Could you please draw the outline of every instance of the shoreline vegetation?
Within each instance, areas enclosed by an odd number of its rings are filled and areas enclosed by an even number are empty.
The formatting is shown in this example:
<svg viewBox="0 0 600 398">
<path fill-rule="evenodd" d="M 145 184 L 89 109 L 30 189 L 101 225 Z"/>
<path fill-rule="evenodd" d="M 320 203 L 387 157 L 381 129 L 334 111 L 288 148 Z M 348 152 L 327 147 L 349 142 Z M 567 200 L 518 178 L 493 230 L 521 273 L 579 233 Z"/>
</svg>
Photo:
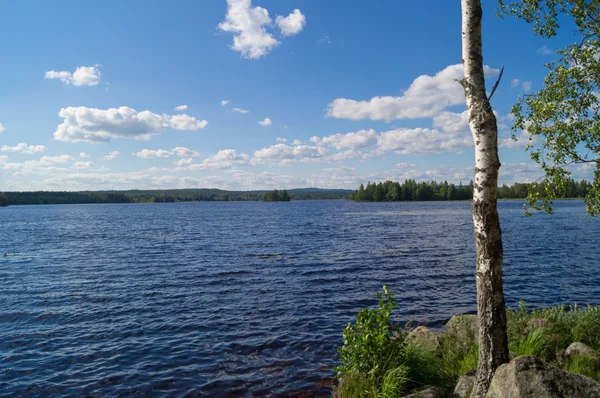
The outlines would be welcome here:
<svg viewBox="0 0 600 398">
<path fill-rule="evenodd" d="M 369 182 L 366 187 L 362 184 L 357 190 L 337 189 L 302 188 L 283 190 L 273 190 L 233 191 L 203 188 L 193 189 L 145 190 L 70 191 L 14 191 L 0 192 L 0 206 L 17 205 L 68 204 L 137 203 L 207 202 L 240 201 L 257 201 L 270 202 L 296 200 L 353 200 L 357 202 L 439 201 L 450 201 L 471 200 L 473 191 L 473 183 L 455 185 L 446 181 L 416 182 L 413 178 L 402 183 L 391 181 L 375 183 Z M 510 186 L 505 184 L 498 188 L 498 199 L 517 200 L 526 199 L 531 183 L 516 183 Z M 565 192 L 559 199 L 584 199 L 589 191 L 592 183 L 584 180 L 577 182 L 571 179 L 567 185 Z"/>
<path fill-rule="evenodd" d="M 473 180 L 464 186 L 461 181 L 458 186 L 447 181 L 441 182 L 434 181 L 428 182 L 417 182 L 413 179 L 408 179 L 403 183 L 388 181 L 376 183 L 369 182 L 366 187 L 362 184 L 352 195 L 352 199 L 357 202 L 411 201 L 443 201 L 468 200 L 473 197 Z M 511 185 L 504 184 L 497 189 L 497 199 L 526 199 L 530 189 L 535 187 L 533 183 L 515 183 Z M 562 199 L 584 199 L 593 186 L 587 180 L 577 181 L 569 179 L 563 190 L 563 194 L 557 198 Z M 539 195 L 543 197 L 542 188 L 536 187 L 540 190 Z"/>
<path fill-rule="evenodd" d="M 39 191 L 9 192 L 0 193 L 0 205 L 2 194 L 7 198 L 7 205 L 33 205 L 56 204 L 88 204 L 117 203 L 158 203 L 191 202 L 262 201 L 281 201 L 281 195 L 285 191 L 287 200 L 317 200 L 350 199 L 352 190 L 334 189 L 301 188 L 283 191 L 269 191 L 265 190 L 249 191 L 231 191 L 216 189 L 182 189 L 160 190 L 92 191 Z"/>
<path fill-rule="evenodd" d="M 332 393 L 334 397 L 399 397 L 425 390 L 434 395 L 423 395 L 429 397 L 468 397 L 473 386 L 478 359 L 478 328 L 477 315 L 456 315 L 441 328 L 437 324 L 431 330 L 425 326 L 401 325 L 392 321 L 392 311 L 397 305 L 390 290 L 384 286 L 383 293 L 378 293 L 378 307 L 374 309 L 364 309 L 359 312 L 354 323 L 350 323 L 343 331 L 343 344 L 339 349 L 342 364 L 336 368 L 337 382 Z M 503 366 L 509 367 L 519 361 L 534 362 L 538 368 L 550 369 L 554 375 L 568 378 L 573 374 L 587 377 L 574 376 L 575 383 L 587 383 L 586 377 L 600 383 L 600 306 L 589 306 L 565 305 L 542 309 L 529 310 L 522 301 L 518 309 L 507 309 L 508 334 L 511 363 Z M 506 380 L 498 380 L 495 385 L 501 385 Z"/>
<path fill-rule="evenodd" d="M 275 189 L 275 190 L 268 192 L 265 193 L 262 200 L 264 202 L 289 202 L 291 199 L 291 197 L 287 190 L 279 190 Z"/>
</svg>

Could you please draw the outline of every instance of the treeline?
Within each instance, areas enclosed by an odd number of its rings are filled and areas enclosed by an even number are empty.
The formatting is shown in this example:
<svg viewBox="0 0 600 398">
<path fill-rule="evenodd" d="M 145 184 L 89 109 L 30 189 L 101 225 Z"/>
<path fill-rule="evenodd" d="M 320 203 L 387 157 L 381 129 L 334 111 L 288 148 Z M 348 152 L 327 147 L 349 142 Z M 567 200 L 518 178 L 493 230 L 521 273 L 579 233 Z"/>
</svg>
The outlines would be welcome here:
<svg viewBox="0 0 600 398">
<path fill-rule="evenodd" d="M 8 206 L 8 200 L 5 194 L 1 192 L 0 193 L 0 207 L 7 206 Z"/>
<path fill-rule="evenodd" d="M 456 200 L 468 200 L 472 198 L 473 192 L 473 180 L 466 185 L 461 183 L 457 186 L 451 183 L 434 181 L 417 183 L 414 179 L 408 179 L 402 185 L 398 182 L 388 181 L 376 183 L 369 182 L 366 187 L 362 183 L 352 196 L 353 201 L 366 202 L 397 201 L 433 201 Z M 516 183 L 510 186 L 505 184 L 498 188 L 498 199 L 522 199 L 526 197 L 531 184 L 527 183 Z M 590 182 L 583 180 L 578 182 L 572 179 L 567 185 L 566 194 L 560 198 L 584 198 L 591 186 Z"/>
<path fill-rule="evenodd" d="M 215 189 L 176 189 L 172 190 L 141 190 L 119 191 L 91 191 L 69 192 L 46 191 L 28 192 L 10 192 L 0 193 L 0 204 L 4 196 L 8 205 L 70 204 L 119 203 L 143 203 L 190 202 L 235 201 L 261 201 L 265 199 L 265 194 L 269 192 L 264 190 L 256 191 L 230 191 Z M 348 190 L 295 189 L 286 192 L 290 199 L 297 200 L 350 199 L 352 191 Z"/>
<path fill-rule="evenodd" d="M 285 190 L 280 191 L 275 189 L 275 190 L 268 192 L 265 193 L 263 197 L 263 201 L 266 202 L 289 202 L 291 199 L 290 194 Z"/>
</svg>

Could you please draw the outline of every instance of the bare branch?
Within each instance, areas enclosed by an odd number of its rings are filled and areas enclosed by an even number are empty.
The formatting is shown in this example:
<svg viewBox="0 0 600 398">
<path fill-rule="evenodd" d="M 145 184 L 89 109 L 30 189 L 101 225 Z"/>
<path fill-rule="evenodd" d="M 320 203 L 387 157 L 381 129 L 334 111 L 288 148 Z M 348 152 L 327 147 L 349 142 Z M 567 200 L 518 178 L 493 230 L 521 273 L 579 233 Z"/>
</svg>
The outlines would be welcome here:
<svg viewBox="0 0 600 398">
<path fill-rule="evenodd" d="M 490 101 L 498 86 L 501 80 L 503 73 L 504 69 L 504 65 L 503 65 L 500 72 L 499 76 L 496 82 L 493 87 L 491 92 L 488 98 L 488 101 Z"/>
</svg>

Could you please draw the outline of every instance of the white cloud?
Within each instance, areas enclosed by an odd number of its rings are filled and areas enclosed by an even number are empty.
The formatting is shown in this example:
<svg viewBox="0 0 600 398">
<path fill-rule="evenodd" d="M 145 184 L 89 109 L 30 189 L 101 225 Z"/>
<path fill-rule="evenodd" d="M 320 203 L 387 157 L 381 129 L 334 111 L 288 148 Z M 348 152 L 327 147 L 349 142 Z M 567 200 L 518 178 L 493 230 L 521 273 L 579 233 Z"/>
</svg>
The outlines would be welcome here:
<svg viewBox="0 0 600 398">
<path fill-rule="evenodd" d="M 279 165 L 288 166 L 293 164 L 296 160 L 305 161 L 310 161 L 319 160 L 324 161 L 324 158 L 330 154 L 329 150 L 323 146 L 301 145 L 292 146 L 280 143 L 272 146 L 255 151 L 253 159 L 253 163 L 260 164 L 267 162 L 272 162 Z"/>
<path fill-rule="evenodd" d="M 105 160 L 112 160 L 116 158 L 116 157 L 120 155 L 121 154 L 117 151 L 113 151 L 111 152 L 105 156 L 104 157 Z"/>
<path fill-rule="evenodd" d="M 249 113 L 249 111 L 245 109 L 238 108 L 234 108 L 230 111 L 238 113 L 245 114 Z"/>
<path fill-rule="evenodd" d="M 375 145 L 377 142 L 377 133 L 372 129 L 368 130 L 362 130 L 345 134 L 337 134 L 324 137 L 321 141 L 324 144 L 330 145 L 337 149 L 355 149 L 369 147 Z"/>
<path fill-rule="evenodd" d="M 266 56 L 276 46 L 280 43 L 273 35 L 266 30 L 266 27 L 272 27 L 272 20 L 269 16 L 268 10 L 258 6 L 252 7 L 251 0 L 227 0 L 228 7 L 226 16 L 224 21 L 218 25 L 218 28 L 226 32 L 234 33 L 232 49 L 241 53 L 242 57 L 250 59 L 257 59 Z M 276 19 L 276 24 L 281 31 L 282 36 L 289 36 L 299 33 L 303 28 L 306 23 L 306 17 L 297 9 L 286 17 L 278 16 Z"/>
<path fill-rule="evenodd" d="M 277 142 L 286 143 L 287 141 L 287 139 L 286 138 L 278 137 L 276 139 Z"/>
<path fill-rule="evenodd" d="M 552 49 L 544 45 L 543 47 L 539 48 L 536 52 L 537 54 L 542 55 L 549 55 L 554 54 L 555 51 Z"/>
<path fill-rule="evenodd" d="M 171 151 L 175 154 L 179 156 L 191 156 L 193 157 L 200 156 L 200 153 L 185 147 L 176 147 Z"/>
<path fill-rule="evenodd" d="M 239 154 L 233 149 L 223 149 L 203 161 L 199 164 L 193 164 L 188 167 L 189 170 L 198 171 L 212 169 L 225 169 L 237 166 L 249 164 L 250 158 L 248 155 L 243 153 Z"/>
<path fill-rule="evenodd" d="M 183 111 L 188 109 L 188 105 L 183 104 L 183 105 L 176 106 L 174 109 L 174 110 L 179 111 Z"/>
<path fill-rule="evenodd" d="M 85 66 L 77 67 L 74 73 L 67 71 L 55 71 L 53 70 L 45 72 L 45 79 L 57 79 L 66 85 L 83 86 L 93 86 L 98 85 L 101 79 L 101 73 L 97 65 L 93 66 Z"/>
<path fill-rule="evenodd" d="M 277 15 L 276 22 L 283 36 L 288 36 L 295 35 L 301 32 L 306 23 L 306 17 L 301 13 L 299 9 L 296 9 L 286 17 L 278 16 Z"/>
<path fill-rule="evenodd" d="M 1 124 L 3 123 L 0 123 L 0 132 L 1 134 L 4 130 L 5 132 L 5 127 Z"/>
<path fill-rule="evenodd" d="M 142 151 L 138 152 L 135 154 L 137 157 L 149 159 L 147 158 L 167 158 L 173 155 L 173 153 L 169 151 L 161 149 L 157 150 L 143 149 Z"/>
<path fill-rule="evenodd" d="M 469 112 L 467 111 L 460 113 L 450 112 L 446 111 L 434 116 L 432 120 L 432 124 L 434 128 L 439 128 L 446 132 L 451 133 L 463 133 L 465 132 L 470 133 L 469 120 Z"/>
<path fill-rule="evenodd" d="M 158 134 L 165 128 L 170 127 L 180 130 L 196 130 L 204 128 L 208 123 L 204 120 L 200 121 L 187 115 L 161 115 L 153 113 L 147 110 L 140 112 L 128 107 L 110 108 L 105 110 L 80 106 L 63 108 L 59 112 L 59 116 L 64 119 L 54 133 L 54 138 L 61 141 L 76 142 L 107 142 L 114 138 L 129 138 L 147 140 L 153 135 Z"/>
<path fill-rule="evenodd" d="M 84 169 L 89 169 L 93 167 L 94 167 L 94 163 L 90 161 L 84 161 L 86 162 L 81 161 L 77 161 L 74 165 L 75 169 L 79 169 L 77 170 Z"/>
<path fill-rule="evenodd" d="M 262 126 L 271 126 L 272 124 L 272 122 L 270 118 L 266 117 L 264 120 L 257 122 Z"/>
<path fill-rule="evenodd" d="M 196 118 L 189 116 L 185 114 L 179 115 L 174 115 L 170 117 L 169 122 L 170 126 L 175 129 L 180 130 L 185 130 L 192 131 L 199 130 L 205 128 L 209 123 L 205 120 L 197 120 Z"/>
<path fill-rule="evenodd" d="M 522 87 L 524 92 L 530 92 L 532 88 L 532 82 L 530 81 L 524 81 Z"/>
<path fill-rule="evenodd" d="M 46 148 L 44 145 L 28 145 L 25 143 L 20 143 L 15 146 L 11 147 L 6 145 L 3 145 L 0 150 L 2 152 L 10 152 L 26 154 L 32 154 L 41 153 L 45 152 Z"/>
<path fill-rule="evenodd" d="M 228 9 L 225 21 L 217 25 L 221 30 L 234 33 L 234 39 L 232 49 L 241 53 L 243 58 L 257 59 L 266 55 L 280 42 L 267 32 L 264 26 L 272 23 L 267 10 L 261 7 L 251 7 L 251 0 L 227 0 Z"/>
<path fill-rule="evenodd" d="M 359 101 L 341 98 L 336 99 L 329 104 L 327 116 L 344 119 L 359 120 L 366 119 L 377 120 L 410 119 L 428 117 L 433 117 L 447 107 L 465 103 L 463 87 L 455 80 L 464 78 L 462 64 L 456 64 L 447 67 L 433 76 L 423 75 L 416 78 L 407 90 L 401 96 L 395 97 L 391 96 L 375 97 L 367 101 Z M 497 74 L 499 70 L 484 66 L 485 76 L 491 76 Z"/>
<path fill-rule="evenodd" d="M 380 133 L 378 141 L 378 145 L 381 150 L 388 151 L 393 151 L 398 154 L 436 154 L 451 151 L 456 151 L 473 145 L 471 135 L 457 131 L 453 133 L 449 132 L 441 132 L 437 129 L 419 128 L 408 129 L 404 128 L 400 128 Z"/>
<path fill-rule="evenodd" d="M 90 157 L 87 153 L 83 152 L 80 152 L 79 155 L 80 158 L 88 158 Z"/>
<path fill-rule="evenodd" d="M 66 171 L 65 165 L 74 161 L 74 157 L 67 155 L 61 155 L 57 156 L 43 156 L 38 160 L 30 160 L 20 163 L 15 162 L 13 163 L 5 162 L 1 159 L 3 166 L 2 168 L 6 170 L 20 170 L 20 172 L 28 174 L 31 173 L 45 174 Z"/>
<path fill-rule="evenodd" d="M 520 84 L 521 83 L 519 79 L 516 78 L 511 81 L 511 87 L 514 88 L 518 87 Z"/>
<path fill-rule="evenodd" d="M 187 166 L 193 164 L 193 159 L 191 158 L 184 158 L 186 159 L 181 159 L 177 161 L 174 162 L 175 165 L 179 167 L 182 167 Z"/>
<path fill-rule="evenodd" d="M 230 104 L 231 101 L 229 100 L 221 100 L 221 106 L 225 106 L 229 104 Z"/>
</svg>

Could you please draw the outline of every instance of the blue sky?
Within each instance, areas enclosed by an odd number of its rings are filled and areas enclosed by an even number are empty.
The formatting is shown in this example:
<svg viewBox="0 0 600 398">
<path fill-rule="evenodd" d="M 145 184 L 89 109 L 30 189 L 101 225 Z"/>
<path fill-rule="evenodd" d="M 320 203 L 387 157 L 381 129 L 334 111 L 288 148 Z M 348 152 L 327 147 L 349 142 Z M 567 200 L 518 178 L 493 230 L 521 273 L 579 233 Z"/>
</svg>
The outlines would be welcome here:
<svg viewBox="0 0 600 398">
<path fill-rule="evenodd" d="M 0 2 L 2 63 L 0 72 L 0 190 L 62 190 L 210 187 L 232 189 L 292 188 L 296 187 L 355 188 L 362 182 L 394 179 L 468 181 L 473 175 L 473 150 L 461 87 L 453 79 L 461 76 L 460 4 L 443 0 L 424 2 L 397 1 L 285 0 L 138 1 L 106 2 L 63 1 L 58 3 L 35 1 Z M 568 35 L 551 40 L 536 38 L 526 23 L 496 17 L 496 0 L 484 0 L 484 63 L 489 66 L 488 88 L 492 86 L 502 65 L 506 72 L 491 104 L 498 114 L 500 129 L 501 182 L 532 181 L 542 175 L 524 150 L 525 141 L 511 142 L 509 111 L 520 95 L 539 88 L 545 74 L 544 64 L 554 59 L 553 51 L 574 38 Z"/>
</svg>

